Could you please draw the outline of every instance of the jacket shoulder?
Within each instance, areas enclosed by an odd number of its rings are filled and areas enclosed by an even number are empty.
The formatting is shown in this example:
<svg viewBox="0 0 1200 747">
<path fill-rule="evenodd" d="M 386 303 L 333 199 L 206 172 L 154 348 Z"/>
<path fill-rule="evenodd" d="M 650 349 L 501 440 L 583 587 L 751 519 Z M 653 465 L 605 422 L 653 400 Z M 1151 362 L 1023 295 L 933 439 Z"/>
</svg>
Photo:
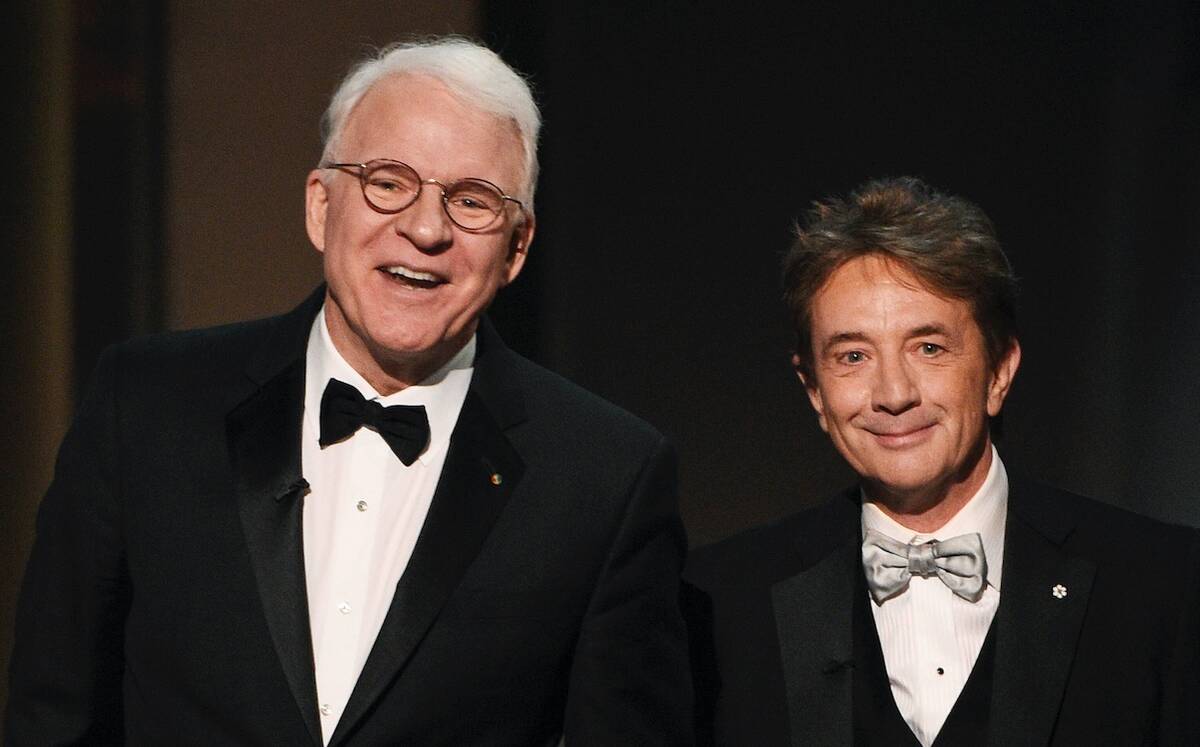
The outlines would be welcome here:
<svg viewBox="0 0 1200 747">
<path fill-rule="evenodd" d="M 1119 541 L 1122 545 L 1152 543 L 1157 546 L 1195 544 L 1200 536 L 1200 529 L 1166 522 L 1063 489 L 1042 484 L 1025 478 L 1013 478 L 1010 490 L 1010 502 L 1013 511 L 1050 533 L 1060 532 L 1064 535 L 1060 539 L 1083 545 L 1108 545 Z"/>
<path fill-rule="evenodd" d="M 130 366 L 145 365 L 170 377 L 174 374 L 183 376 L 184 380 L 193 381 L 205 376 L 220 377 L 222 372 L 235 371 L 241 373 L 249 363 L 257 366 L 256 375 L 269 376 L 282 366 L 302 357 L 312 323 L 324 300 L 326 286 L 320 285 L 296 307 L 283 314 L 204 328 L 159 333 L 135 338 L 111 347 L 109 355 Z"/>
<path fill-rule="evenodd" d="M 174 360 L 193 365 L 228 365 L 231 358 L 245 358 L 262 347 L 263 341 L 278 333 L 286 316 L 279 316 L 202 328 L 161 332 L 135 337 L 112 346 L 119 357 L 133 361 L 144 360 L 158 365 L 167 364 Z"/>
<path fill-rule="evenodd" d="M 131 414 L 136 412 L 156 420 L 155 410 L 162 403 L 191 403 L 200 410 L 215 407 L 224 412 L 241 400 L 256 387 L 288 365 L 303 360 L 304 345 L 311 326 L 311 318 L 294 312 L 285 315 L 206 328 L 158 333 L 137 337 L 109 346 L 102 354 L 90 379 L 89 388 L 111 385 L 114 394 Z"/>
<path fill-rule="evenodd" d="M 710 590 L 744 584 L 750 581 L 772 582 L 791 576 L 843 544 L 858 527 L 858 507 L 851 489 L 822 504 L 743 531 L 722 540 L 696 548 L 689 556 L 684 576 L 689 583 L 699 588 Z"/>
<path fill-rule="evenodd" d="M 641 448 L 663 442 L 665 438 L 660 431 L 643 419 L 560 375 L 511 351 L 507 351 L 505 360 L 513 380 L 521 384 L 525 409 L 531 420 L 556 422 L 558 431 L 581 434 L 594 434 L 610 442 L 618 435 L 630 445 Z"/>
</svg>

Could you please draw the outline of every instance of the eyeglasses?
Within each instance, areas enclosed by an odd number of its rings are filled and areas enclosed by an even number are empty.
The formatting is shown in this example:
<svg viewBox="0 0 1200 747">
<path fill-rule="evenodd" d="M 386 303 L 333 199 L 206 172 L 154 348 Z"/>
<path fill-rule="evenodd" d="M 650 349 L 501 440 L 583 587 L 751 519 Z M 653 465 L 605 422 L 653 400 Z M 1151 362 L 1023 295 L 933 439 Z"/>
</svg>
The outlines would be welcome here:
<svg viewBox="0 0 1200 747">
<path fill-rule="evenodd" d="M 422 179 L 413 168 L 404 163 L 388 159 L 376 159 L 363 163 L 327 163 L 320 167 L 324 169 L 352 170 L 357 174 L 365 201 L 372 209 L 385 214 L 398 213 L 413 205 L 419 197 L 422 187 L 427 184 L 436 185 L 441 191 L 443 208 L 452 222 L 461 228 L 473 231 L 488 228 L 502 215 L 506 201 L 515 203 L 524 211 L 524 206 L 521 201 L 503 193 L 501 189 L 487 180 L 476 178 L 465 178 L 448 185 L 434 179 Z"/>
</svg>

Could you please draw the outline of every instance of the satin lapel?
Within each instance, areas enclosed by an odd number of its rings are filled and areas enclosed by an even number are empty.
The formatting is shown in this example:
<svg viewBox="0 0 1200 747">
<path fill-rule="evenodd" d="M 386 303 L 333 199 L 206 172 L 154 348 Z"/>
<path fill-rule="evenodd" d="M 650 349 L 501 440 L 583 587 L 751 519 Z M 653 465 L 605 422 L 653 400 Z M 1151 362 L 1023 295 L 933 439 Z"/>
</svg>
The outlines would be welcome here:
<svg viewBox="0 0 1200 747">
<path fill-rule="evenodd" d="M 1032 486 L 1014 486 L 1010 492 L 1001 598 L 997 618 L 990 745 L 1044 745 L 1050 743 L 1087 607 L 1095 572 L 1094 563 L 1065 554 L 1061 546 L 1074 527 L 1074 518 L 1059 510 L 1051 495 L 1030 495 L 1043 492 Z"/>
<path fill-rule="evenodd" d="M 853 741 L 853 594 L 856 587 L 854 573 L 861 573 L 856 505 L 840 498 L 835 502 L 837 515 L 827 534 L 810 534 L 818 540 L 834 535 L 840 539 L 830 552 L 808 564 L 805 571 L 776 583 L 771 589 L 778 634 L 788 707 L 792 745 L 851 745 Z"/>
<path fill-rule="evenodd" d="M 409 564 L 398 583 L 389 611 L 331 741 L 331 745 L 343 742 L 408 661 L 477 554 L 522 475 L 524 466 L 473 384 L 453 434 L 447 458 L 427 516 Z"/>
<path fill-rule="evenodd" d="M 280 662 L 314 744 L 321 742 L 307 604 L 301 524 L 303 496 L 308 487 L 301 475 L 300 442 L 304 376 L 302 355 L 243 402 L 227 419 L 227 431 L 233 468 L 236 475 L 239 511 L 266 619 Z"/>
</svg>

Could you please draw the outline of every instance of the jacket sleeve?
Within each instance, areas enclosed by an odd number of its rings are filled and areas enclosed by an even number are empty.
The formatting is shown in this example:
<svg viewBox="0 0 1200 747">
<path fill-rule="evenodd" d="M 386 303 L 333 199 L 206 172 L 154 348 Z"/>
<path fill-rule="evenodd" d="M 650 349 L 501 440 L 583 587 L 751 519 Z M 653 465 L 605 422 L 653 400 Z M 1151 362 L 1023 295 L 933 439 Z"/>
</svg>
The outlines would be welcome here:
<svg viewBox="0 0 1200 747">
<path fill-rule="evenodd" d="M 5 720 L 6 744 L 102 744 L 122 742 L 123 627 L 129 600 L 129 586 L 122 546 L 118 500 L 117 373 L 115 349 L 109 348 L 102 356 L 71 427 L 60 448 L 51 485 L 43 499 L 37 515 L 36 536 L 20 592 L 15 621 L 15 643 L 10 665 L 10 691 Z"/>
<path fill-rule="evenodd" d="M 1172 647 L 1164 658 L 1164 671 L 1162 711 L 1159 724 L 1158 743 L 1165 745 L 1200 745 L 1200 531 L 1192 530 L 1187 533 L 1190 540 L 1185 567 L 1178 569 L 1178 579 L 1174 586 L 1182 596 L 1181 609 Z"/>
<path fill-rule="evenodd" d="M 583 745 L 677 745 L 692 743 L 692 695 L 685 630 L 679 608 L 679 580 L 686 548 L 686 538 L 678 512 L 674 451 L 662 440 L 648 457 L 631 489 L 625 513 L 588 606 L 574 654 L 565 715 L 565 743 L 571 747 Z"/>
</svg>

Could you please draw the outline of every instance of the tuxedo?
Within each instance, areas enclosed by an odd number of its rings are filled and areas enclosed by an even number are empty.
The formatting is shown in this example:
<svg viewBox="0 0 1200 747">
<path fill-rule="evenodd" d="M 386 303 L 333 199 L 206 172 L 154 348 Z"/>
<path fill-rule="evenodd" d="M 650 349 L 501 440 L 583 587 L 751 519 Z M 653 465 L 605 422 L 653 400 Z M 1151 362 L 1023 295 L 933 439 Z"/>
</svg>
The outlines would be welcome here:
<svg viewBox="0 0 1200 747">
<path fill-rule="evenodd" d="M 1015 479 L 1010 482 L 1000 604 L 978 661 L 936 744 L 1004 745 L 1200 744 L 1200 532 L 1167 525 L 1036 483 Z M 877 736 L 898 723 L 867 601 L 862 561 L 859 492 L 856 487 L 824 505 L 695 551 L 687 564 L 684 597 L 695 670 L 701 742 L 734 745 L 819 745 L 884 744 Z"/>
<path fill-rule="evenodd" d="M 105 351 L 59 455 L 55 477 L 39 511 L 36 538 L 19 603 L 6 730 L 9 743 L 256 744 L 319 745 L 321 738 L 306 594 L 301 519 L 306 490 L 300 446 L 306 341 L 325 292 L 321 289 L 288 315 L 218 328 L 138 339 Z M 427 517 L 383 624 L 330 742 L 334 745 L 456 744 L 556 744 L 564 733 L 570 744 L 660 744 L 690 742 L 691 691 L 677 593 L 685 541 L 677 511 L 673 451 L 652 427 L 511 352 L 485 320 L 480 324 L 475 369 Z"/>
</svg>

